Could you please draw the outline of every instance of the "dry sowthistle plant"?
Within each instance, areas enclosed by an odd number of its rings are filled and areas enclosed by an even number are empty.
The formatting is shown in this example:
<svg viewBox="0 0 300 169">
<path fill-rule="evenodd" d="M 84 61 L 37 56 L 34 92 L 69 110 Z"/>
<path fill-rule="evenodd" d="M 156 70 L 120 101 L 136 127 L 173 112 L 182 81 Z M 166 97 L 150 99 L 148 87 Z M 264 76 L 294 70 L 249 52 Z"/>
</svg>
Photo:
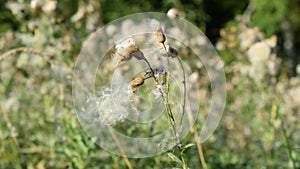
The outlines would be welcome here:
<svg viewBox="0 0 300 169">
<path fill-rule="evenodd" d="M 147 84 L 148 79 L 153 79 L 155 86 L 152 86 L 152 92 L 156 99 L 161 101 L 164 105 L 166 114 L 169 122 L 169 126 L 172 128 L 174 139 L 175 144 L 179 149 L 181 153 L 181 157 L 183 168 L 187 168 L 185 156 L 183 153 L 184 149 L 179 137 L 180 137 L 180 127 L 177 126 L 176 122 L 175 115 L 170 104 L 169 98 L 172 93 L 170 92 L 171 84 L 171 65 L 170 59 L 175 59 L 176 57 L 181 65 L 182 72 L 184 77 L 185 71 L 182 65 L 180 58 L 178 58 L 178 52 L 175 48 L 170 46 L 171 45 L 166 44 L 166 36 L 160 23 L 160 22 L 155 19 L 148 19 L 147 21 L 149 25 L 153 27 L 157 42 L 163 46 L 164 53 L 160 55 L 161 59 L 167 59 L 167 65 L 163 65 L 152 67 L 150 62 L 141 50 L 133 37 L 129 37 L 121 40 L 115 43 L 115 52 L 113 57 L 119 61 L 115 67 L 117 67 L 122 63 L 126 61 L 130 61 L 133 57 L 138 60 L 143 60 L 147 64 L 147 68 L 144 69 L 144 76 L 133 77 L 129 85 L 132 94 L 134 95 L 138 93 L 137 89 L 141 86 Z M 184 112 L 177 113 L 181 115 L 180 119 L 180 123 L 182 123 L 182 118 L 184 114 L 185 109 L 184 108 L 185 101 L 183 102 L 182 111 Z M 185 80 L 183 80 L 184 88 L 184 95 L 183 99 L 185 99 Z"/>
</svg>

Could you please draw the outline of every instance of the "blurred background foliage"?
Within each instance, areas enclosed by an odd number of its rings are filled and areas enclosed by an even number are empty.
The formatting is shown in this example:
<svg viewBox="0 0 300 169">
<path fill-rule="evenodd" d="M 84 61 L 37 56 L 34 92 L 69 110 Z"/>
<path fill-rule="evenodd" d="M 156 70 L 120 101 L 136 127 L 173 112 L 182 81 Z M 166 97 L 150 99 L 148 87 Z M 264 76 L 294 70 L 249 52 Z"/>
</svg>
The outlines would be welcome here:
<svg viewBox="0 0 300 169">
<path fill-rule="evenodd" d="M 178 167 L 177 163 L 165 154 L 153 157 L 141 159 L 128 159 L 110 154 L 106 152 L 96 145 L 86 135 L 81 128 L 72 109 L 71 88 L 72 71 L 82 44 L 91 32 L 95 31 L 99 27 L 123 16 L 139 12 L 161 12 L 166 13 L 171 7 L 180 10 L 180 15 L 200 28 L 219 51 L 224 62 L 227 80 L 227 101 L 223 119 L 217 131 L 203 146 L 204 155 L 208 168 L 300 168 L 300 127 L 299 123 L 300 115 L 300 74 L 299 58 L 300 52 L 300 0 L 252 0 L 248 1 L 230 0 L 223 1 L 215 0 L 156 0 L 150 1 L 128 0 L 68 0 L 64 1 L 46 0 L 17 0 L 13 1 L 0 0 L 0 49 L 1 53 L 0 72 L 0 168 L 131 168 L 167 168 Z M 196 146 L 187 150 L 188 165 L 192 168 L 201 168 Z M 252 58 L 270 50 L 265 60 L 255 60 Z M 194 142 L 192 133 L 185 138 L 183 142 Z M 43 3 L 37 6 L 32 6 L 33 1 Z M 195 126 L 200 129 L 201 123 Z"/>
</svg>

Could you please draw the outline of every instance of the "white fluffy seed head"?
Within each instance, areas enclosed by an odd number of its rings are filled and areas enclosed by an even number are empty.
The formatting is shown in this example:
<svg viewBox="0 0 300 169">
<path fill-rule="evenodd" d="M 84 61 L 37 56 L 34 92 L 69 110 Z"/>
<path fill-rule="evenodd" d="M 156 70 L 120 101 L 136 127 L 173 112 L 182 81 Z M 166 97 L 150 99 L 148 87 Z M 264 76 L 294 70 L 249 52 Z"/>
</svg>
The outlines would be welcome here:
<svg viewBox="0 0 300 169">
<path fill-rule="evenodd" d="M 249 59 L 252 65 L 260 64 L 265 64 L 269 58 L 271 51 L 270 47 L 266 44 L 263 42 L 258 42 L 254 44 L 249 48 L 247 55 L 248 54 Z"/>
<path fill-rule="evenodd" d="M 124 90 L 125 87 L 113 90 L 107 87 L 103 87 L 100 91 L 100 96 L 96 96 L 92 95 L 93 96 L 88 97 L 84 110 L 85 118 L 86 118 L 92 123 L 98 123 L 101 125 L 114 125 L 118 122 L 122 121 L 128 116 L 128 112 L 125 106 L 128 102 L 129 101 L 126 97 L 126 90 Z"/>
<path fill-rule="evenodd" d="M 167 15 L 170 19 L 175 19 L 179 17 L 180 17 L 180 13 L 178 9 L 174 8 L 172 8 L 168 10 Z"/>
</svg>

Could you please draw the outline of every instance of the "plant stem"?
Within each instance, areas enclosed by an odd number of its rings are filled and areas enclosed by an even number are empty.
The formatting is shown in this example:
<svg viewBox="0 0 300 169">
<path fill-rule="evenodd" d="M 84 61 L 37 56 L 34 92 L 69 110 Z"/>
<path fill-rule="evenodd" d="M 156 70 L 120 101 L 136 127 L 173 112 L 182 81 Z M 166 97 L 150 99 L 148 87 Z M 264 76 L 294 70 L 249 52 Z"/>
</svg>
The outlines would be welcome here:
<svg viewBox="0 0 300 169">
<path fill-rule="evenodd" d="M 206 164 L 204 155 L 201 144 L 199 140 L 199 136 L 198 135 L 196 126 L 194 124 L 194 138 L 196 143 L 199 156 L 201 163 L 203 169 L 207 169 L 207 165 Z"/>
<path fill-rule="evenodd" d="M 47 58 L 44 58 L 45 60 L 49 62 L 49 55 L 47 55 L 36 49 L 32 48 L 22 47 L 18 47 L 20 48 L 15 48 L 8 51 L 0 55 L 0 61 L 1 61 L 11 55 L 15 54 L 19 52 L 23 52 L 32 53 L 43 56 L 47 56 Z"/>
<path fill-rule="evenodd" d="M 188 169 L 186 158 L 186 156 L 184 152 L 184 150 L 185 149 L 181 150 L 180 146 L 179 148 L 181 151 L 180 156 L 181 154 L 182 165 L 183 169 Z"/>
<path fill-rule="evenodd" d="M 164 99 L 165 101 L 165 105 L 167 114 L 169 121 L 170 126 L 172 126 L 175 138 L 177 138 L 177 144 L 181 143 L 180 142 L 180 139 L 178 138 L 179 136 L 175 128 L 175 119 L 169 103 L 169 99 L 170 83 L 171 74 L 170 71 L 170 63 L 167 50 L 165 45 L 163 42 L 162 44 L 166 53 L 167 61 L 167 79 L 166 86 L 167 84 L 166 91 L 166 98 Z"/>
<path fill-rule="evenodd" d="M 182 147 L 181 140 L 180 142 L 179 134 L 176 129 L 175 126 L 175 121 L 174 116 L 169 103 L 169 100 L 170 84 L 171 73 L 170 68 L 170 63 L 167 50 L 165 45 L 166 44 L 162 43 L 166 53 L 168 67 L 167 65 L 167 80 L 166 85 L 167 85 L 166 89 L 166 93 L 165 104 L 167 114 L 170 126 L 172 127 L 174 135 L 174 138 L 177 139 L 177 148 L 179 149 L 180 153 L 180 155 L 182 163 L 182 168 L 184 169 L 188 169 L 187 161 L 186 160 L 186 156 Z M 184 73 L 184 70 L 183 71 Z M 185 77 L 184 78 L 185 80 Z M 183 110 L 184 112 L 184 109 Z"/>
<path fill-rule="evenodd" d="M 133 169 L 131 164 L 127 157 L 126 158 L 126 154 L 120 143 L 118 139 L 113 132 L 111 128 L 112 127 L 108 127 L 109 131 L 118 147 L 118 150 L 119 148 L 121 154 L 123 157 L 124 161 L 126 164 L 128 168 L 129 169 Z"/>
<path fill-rule="evenodd" d="M 281 130 L 283 134 L 286 144 L 287 154 L 288 152 L 289 157 L 292 162 L 293 166 L 294 169 L 297 169 L 296 164 L 296 160 L 293 158 L 291 144 L 290 146 L 289 138 L 287 134 L 287 132 L 282 123 L 281 128 Z M 283 118 L 280 118 L 282 122 L 284 122 Z"/>
<path fill-rule="evenodd" d="M 16 149 L 15 168 L 16 166 L 16 168 L 20 168 L 20 169 L 22 168 L 21 159 L 21 155 L 19 142 L 17 138 L 12 134 L 15 132 L 12 125 L 11 121 L 9 120 L 7 111 L 3 109 L 0 107 L 1 112 L 3 112 L 3 117 L 5 122 L 7 126 L 10 131 L 10 134 L 12 141 L 13 142 L 15 146 L 11 147 Z"/>
<path fill-rule="evenodd" d="M 152 76 L 153 78 L 157 84 L 158 82 L 156 78 L 155 78 L 153 69 L 150 64 L 148 60 L 146 58 L 142 59 L 145 61 L 149 68 L 152 74 L 151 78 Z"/>
<path fill-rule="evenodd" d="M 170 83 L 170 74 L 168 71 L 167 76 L 167 82 L 166 95 L 165 102 L 167 110 L 168 115 L 172 121 L 171 125 L 175 126 L 173 125 L 175 125 L 175 121 L 172 110 L 171 109 L 169 102 L 169 98 L 168 95 L 169 97 Z"/>
</svg>

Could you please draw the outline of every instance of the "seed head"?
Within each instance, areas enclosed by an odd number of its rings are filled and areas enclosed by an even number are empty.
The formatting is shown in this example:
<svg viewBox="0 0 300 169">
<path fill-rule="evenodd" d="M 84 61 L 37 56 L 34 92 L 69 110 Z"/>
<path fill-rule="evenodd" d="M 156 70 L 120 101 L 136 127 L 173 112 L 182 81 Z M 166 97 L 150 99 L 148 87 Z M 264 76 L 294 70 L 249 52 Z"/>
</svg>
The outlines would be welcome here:
<svg viewBox="0 0 300 169">
<path fill-rule="evenodd" d="M 145 80 L 141 77 L 136 77 L 138 78 L 133 79 L 130 84 L 131 88 L 137 88 L 139 86 L 143 85 L 144 81 Z"/>
<path fill-rule="evenodd" d="M 158 28 L 157 27 L 155 31 L 157 40 L 159 43 L 164 43 L 166 39 L 166 38 L 163 32 L 161 27 Z"/>
<path fill-rule="evenodd" d="M 115 47 L 117 56 L 120 61 L 130 60 L 132 58 L 132 54 L 138 51 L 139 51 L 139 47 L 136 44 L 135 40 L 131 37 L 128 38 L 124 40 L 121 40 L 117 42 L 116 41 Z"/>
<path fill-rule="evenodd" d="M 167 73 L 165 68 L 162 64 L 161 66 L 154 68 L 154 75 L 157 80 L 158 85 L 165 85 L 166 83 L 166 81 Z"/>
<path fill-rule="evenodd" d="M 161 26 L 160 22 L 155 19 L 148 19 L 148 24 L 154 28 L 157 40 L 159 43 L 164 43 L 166 39 L 165 35 Z"/>
<path fill-rule="evenodd" d="M 96 123 L 102 125 L 107 125 L 112 126 L 116 124 L 118 122 L 122 121 L 128 116 L 128 112 L 125 105 L 129 104 L 129 100 L 124 96 L 128 96 L 126 91 L 127 86 L 119 86 L 113 90 L 109 87 L 105 86 L 99 91 L 100 95 L 99 96 L 91 95 L 87 98 L 86 102 L 82 108 L 83 112 L 83 117 L 91 123 Z"/>
<path fill-rule="evenodd" d="M 169 18 L 174 19 L 181 17 L 180 16 L 180 11 L 179 10 L 175 8 L 172 8 L 168 10 L 167 15 Z"/>
</svg>

